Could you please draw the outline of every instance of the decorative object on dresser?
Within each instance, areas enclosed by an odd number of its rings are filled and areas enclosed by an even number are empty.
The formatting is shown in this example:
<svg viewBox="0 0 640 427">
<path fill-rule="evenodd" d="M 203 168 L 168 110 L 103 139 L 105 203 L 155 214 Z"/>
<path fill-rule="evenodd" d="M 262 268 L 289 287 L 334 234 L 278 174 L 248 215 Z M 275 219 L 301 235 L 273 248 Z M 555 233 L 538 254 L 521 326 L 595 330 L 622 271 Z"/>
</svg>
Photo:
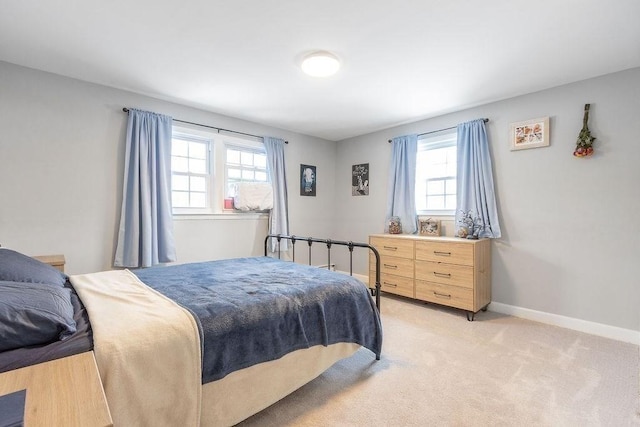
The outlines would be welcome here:
<svg viewBox="0 0 640 427">
<path fill-rule="evenodd" d="M 390 234 L 402 234 L 402 226 L 401 222 L 400 217 L 396 216 L 392 216 L 389 220 L 388 225 L 388 230 Z"/>
<path fill-rule="evenodd" d="M 472 209 L 468 211 L 460 211 L 460 216 L 458 220 L 459 227 L 457 232 L 457 236 L 461 238 L 474 239 L 478 239 L 480 233 L 485 227 L 483 222 L 481 218 L 474 213 Z"/>
<path fill-rule="evenodd" d="M 467 320 L 472 321 L 476 313 L 481 310 L 485 311 L 491 300 L 491 248 L 489 239 L 470 240 L 445 237 L 434 237 L 407 235 L 393 236 L 385 234 L 370 235 L 369 243 L 378 250 L 381 258 L 381 290 L 402 296 L 461 309 L 467 311 Z M 370 283 L 373 278 L 374 258 L 370 256 Z"/>
<path fill-rule="evenodd" d="M 435 220 L 431 218 L 427 218 L 419 217 L 419 235 L 436 236 L 440 236 L 440 220 Z"/>
</svg>

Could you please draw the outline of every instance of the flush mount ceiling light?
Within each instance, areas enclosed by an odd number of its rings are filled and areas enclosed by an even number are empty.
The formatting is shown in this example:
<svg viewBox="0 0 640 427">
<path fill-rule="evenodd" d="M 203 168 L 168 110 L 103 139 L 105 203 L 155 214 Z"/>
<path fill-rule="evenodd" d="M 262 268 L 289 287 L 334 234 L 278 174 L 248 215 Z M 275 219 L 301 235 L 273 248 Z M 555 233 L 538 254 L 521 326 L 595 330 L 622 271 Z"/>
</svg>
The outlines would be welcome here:
<svg viewBox="0 0 640 427">
<path fill-rule="evenodd" d="M 336 73 L 340 67 L 340 63 L 337 57 L 329 52 L 323 51 L 319 51 L 310 54 L 305 57 L 301 65 L 302 70 L 307 74 L 314 77 L 327 77 Z"/>
</svg>

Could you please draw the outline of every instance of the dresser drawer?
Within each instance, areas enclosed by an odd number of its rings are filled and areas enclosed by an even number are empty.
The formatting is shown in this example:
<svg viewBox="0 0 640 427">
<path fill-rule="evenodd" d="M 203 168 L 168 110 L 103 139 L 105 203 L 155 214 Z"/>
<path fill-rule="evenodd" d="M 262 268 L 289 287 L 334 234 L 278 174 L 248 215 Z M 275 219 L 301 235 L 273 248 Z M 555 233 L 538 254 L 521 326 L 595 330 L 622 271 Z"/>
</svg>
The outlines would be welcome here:
<svg viewBox="0 0 640 427">
<path fill-rule="evenodd" d="M 453 285 L 472 289 L 474 283 L 473 279 L 474 272 L 472 266 L 449 264 L 425 261 L 423 262 L 416 262 L 415 269 L 415 278 L 417 279 L 449 285 Z"/>
<path fill-rule="evenodd" d="M 381 290 L 387 292 L 411 298 L 414 298 L 414 283 L 413 279 L 408 278 L 389 274 L 381 274 Z M 375 278 L 375 272 L 374 275 Z"/>
<path fill-rule="evenodd" d="M 454 264 L 458 264 L 474 266 L 474 245 L 470 243 L 442 242 L 425 241 L 417 241 L 415 249 L 416 253 L 416 260 L 421 260 Z"/>
<path fill-rule="evenodd" d="M 415 280 L 415 285 L 416 299 L 440 304 L 450 306 L 469 311 L 473 311 L 474 306 L 473 301 L 473 290 L 471 289 L 419 280 Z"/>
<path fill-rule="evenodd" d="M 380 269 L 381 273 L 397 275 L 413 279 L 414 277 L 414 261 L 411 259 L 402 258 L 386 256 L 381 256 Z M 371 255 L 370 262 L 370 269 L 375 271 L 375 257 Z"/>
<path fill-rule="evenodd" d="M 370 244 L 376 248 L 381 256 L 390 256 L 411 259 L 414 257 L 414 244 L 413 240 L 372 236 L 370 239 Z"/>
</svg>

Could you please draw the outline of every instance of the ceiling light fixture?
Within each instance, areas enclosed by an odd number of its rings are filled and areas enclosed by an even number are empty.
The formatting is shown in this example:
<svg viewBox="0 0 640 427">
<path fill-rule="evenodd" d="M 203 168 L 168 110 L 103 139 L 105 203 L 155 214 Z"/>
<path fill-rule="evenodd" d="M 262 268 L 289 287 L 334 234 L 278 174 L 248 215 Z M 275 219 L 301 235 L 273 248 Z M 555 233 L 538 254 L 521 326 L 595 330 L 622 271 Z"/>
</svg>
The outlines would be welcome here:
<svg viewBox="0 0 640 427">
<path fill-rule="evenodd" d="M 302 70 L 307 74 L 314 77 L 327 77 L 336 73 L 340 67 L 340 63 L 337 57 L 329 52 L 323 51 L 319 51 L 310 54 L 305 57 L 301 65 Z"/>
</svg>

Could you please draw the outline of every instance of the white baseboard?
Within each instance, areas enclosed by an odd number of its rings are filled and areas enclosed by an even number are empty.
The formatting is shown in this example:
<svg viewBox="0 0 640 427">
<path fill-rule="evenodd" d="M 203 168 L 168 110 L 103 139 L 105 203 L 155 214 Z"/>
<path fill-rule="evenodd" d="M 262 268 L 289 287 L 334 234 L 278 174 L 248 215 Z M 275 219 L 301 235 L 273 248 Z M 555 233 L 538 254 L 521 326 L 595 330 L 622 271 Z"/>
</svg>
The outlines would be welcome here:
<svg viewBox="0 0 640 427">
<path fill-rule="evenodd" d="M 631 330 L 589 321 L 534 310 L 505 304 L 492 301 L 488 308 L 489 311 L 500 313 L 535 321 L 591 334 L 629 343 L 637 345 L 640 345 L 640 331 Z"/>
<path fill-rule="evenodd" d="M 368 284 L 368 276 L 357 274 L 355 274 L 354 272 L 353 277 L 355 277 L 361 281 L 366 284 Z M 347 272 L 346 274 L 348 274 Z"/>
<path fill-rule="evenodd" d="M 368 276 L 354 273 L 352 276 L 356 278 L 364 283 L 368 285 L 368 280 L 369 280 Z M 336 272 L 344 274 L 349 275 L 349 272 L 338 270 L 336 270 Z"/>
</svg>

